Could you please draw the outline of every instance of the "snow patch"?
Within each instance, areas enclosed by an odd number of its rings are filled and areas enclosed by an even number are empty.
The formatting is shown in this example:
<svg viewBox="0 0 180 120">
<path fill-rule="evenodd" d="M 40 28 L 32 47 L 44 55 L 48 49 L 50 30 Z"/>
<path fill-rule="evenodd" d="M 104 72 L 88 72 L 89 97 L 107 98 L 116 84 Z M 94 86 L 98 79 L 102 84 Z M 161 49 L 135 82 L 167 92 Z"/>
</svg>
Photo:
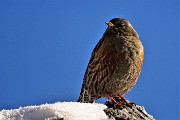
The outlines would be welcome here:
<svg viewBox="0 0 180 120">
<path fill-rule="evenodd" d="M 105 105 L 101 104 L 93 103 L 94 104 L 88 103 L 69 102 L 56 102 L 58 103 L 50 104 L 45 104 L 38 106 L 34 106 L 20 107 L 19 109 L 5 110 L 1 110 L 0 113 L 0 120 L 57 120 L 63 118 L 65 118 L 61 120 L 108 120 L 108 118 L 104 112 L 103 110 L 107 108 Z"/>
</svg>

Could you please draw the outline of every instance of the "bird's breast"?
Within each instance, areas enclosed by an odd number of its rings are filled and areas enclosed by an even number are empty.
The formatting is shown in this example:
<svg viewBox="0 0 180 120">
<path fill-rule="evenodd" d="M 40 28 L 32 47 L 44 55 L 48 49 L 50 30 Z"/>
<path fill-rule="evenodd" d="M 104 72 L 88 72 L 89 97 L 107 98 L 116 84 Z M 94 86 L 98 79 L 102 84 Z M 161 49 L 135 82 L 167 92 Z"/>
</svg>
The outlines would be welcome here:
<svg viewBox="0 0 180 120">
<path fill-rule="evenodd" d="M 109 85 L 107 86 L 106 91 L 107 91 L 114 94 L 123 94 L 127 92 L 136 82 L 139 76 L 141 70 L 142 64 L 144 57 L 144 52 L 142 44 L 141 44 L 140 40 L 135 37 L 129 36 L 125 37 L 122 37 L 111 39 L 111 42 L 106 42 L 108 43 L 106 47 L 109 49 L 114 49 L 112 54 L 110 55 L 114 56 L 115 60 L 114 58 L 115 61 L 111 62 L 113 64 L 109 66 L 115 66 L 114 68 L 114 72 L 110 78 L 108 83 Z M 109 86 L 113 86 L 114 87 L 109 87 Z M 117 65 L 114 65 L 115 64 Z"/>
</svg>

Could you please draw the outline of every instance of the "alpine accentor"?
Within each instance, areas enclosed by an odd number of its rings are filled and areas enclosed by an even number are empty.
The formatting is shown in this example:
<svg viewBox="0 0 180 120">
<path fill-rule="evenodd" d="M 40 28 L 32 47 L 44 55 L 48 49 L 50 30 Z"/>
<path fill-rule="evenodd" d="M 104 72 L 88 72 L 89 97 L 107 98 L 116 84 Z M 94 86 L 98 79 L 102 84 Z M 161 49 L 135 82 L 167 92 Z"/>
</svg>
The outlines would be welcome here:
<svg viewBox="0 0 180 120">
<path fill-rule="evenodd" d="M 80 96 L 78 100 L 78 102 L 83 102 L 90 103 L 95 102 L 98 98 L 103 97 L 107 97 L 111 99 L 116 96 L 120 96 L 121 97 L 130 90 L 130 88 L 134 86 L 139 76 L 141 70 L 142 64 L 144 57 L 144 52 L 143 47 L 139 39 L 139 37 L 137 33 L 132 26 L 128 21 L 122 18 L 115 18 L 110 21 L 105 23 L 109 26 L 108 27 L 100 40 L 96 46 L 93 51 L 88 65 L 85 73 L 81 90 Z"/>
</svg>

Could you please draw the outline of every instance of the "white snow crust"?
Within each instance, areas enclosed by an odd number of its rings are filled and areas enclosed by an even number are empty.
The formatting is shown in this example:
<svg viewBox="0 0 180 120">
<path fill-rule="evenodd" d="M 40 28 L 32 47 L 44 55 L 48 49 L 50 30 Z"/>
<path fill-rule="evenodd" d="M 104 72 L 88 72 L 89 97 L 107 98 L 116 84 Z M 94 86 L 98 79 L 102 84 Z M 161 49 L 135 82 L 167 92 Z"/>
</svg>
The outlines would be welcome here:
<svg viewBox="0 0 180 120">
<path fill-rule="evenodd" d="M 0 120 L 60 120 L 62 119 L 60 118 L 65 118 L 61 120 L 109 120 L 108 119 L 108 118 L 104 112 L 103 110 L 107 107 L 106 106 L 102 104 L 92 103 L 94 104 L 88 103 L 69 102 L 56 102 L 58 103 L 50 104 L 43 104 L 38 106 L 34 106 L 20 107 L 19 109 L 5 110 L 1 110 L 0 113 Z"/>
</svg>

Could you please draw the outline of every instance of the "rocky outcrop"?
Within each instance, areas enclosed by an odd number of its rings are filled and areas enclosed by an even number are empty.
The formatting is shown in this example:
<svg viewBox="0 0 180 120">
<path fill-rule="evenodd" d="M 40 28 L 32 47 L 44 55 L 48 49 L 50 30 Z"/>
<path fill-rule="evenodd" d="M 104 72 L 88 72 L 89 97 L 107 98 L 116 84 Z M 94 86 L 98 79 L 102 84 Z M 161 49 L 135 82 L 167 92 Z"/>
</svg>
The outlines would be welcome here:
<svg viewBox="0 0 180 120">
<path fill-rule="evenodd" d="M 142 106 L 137 105 L 133 104 L 131 105 L 133 106 L 124 106 L 119 108 L 115 106 L 109 106 L 107 103 L 108 108 L 104 109 L 105 114 L 106 113 L 110 120 L 155 120 L 155 118 L 146 112 L 144 107 Z"/>
</svg>

